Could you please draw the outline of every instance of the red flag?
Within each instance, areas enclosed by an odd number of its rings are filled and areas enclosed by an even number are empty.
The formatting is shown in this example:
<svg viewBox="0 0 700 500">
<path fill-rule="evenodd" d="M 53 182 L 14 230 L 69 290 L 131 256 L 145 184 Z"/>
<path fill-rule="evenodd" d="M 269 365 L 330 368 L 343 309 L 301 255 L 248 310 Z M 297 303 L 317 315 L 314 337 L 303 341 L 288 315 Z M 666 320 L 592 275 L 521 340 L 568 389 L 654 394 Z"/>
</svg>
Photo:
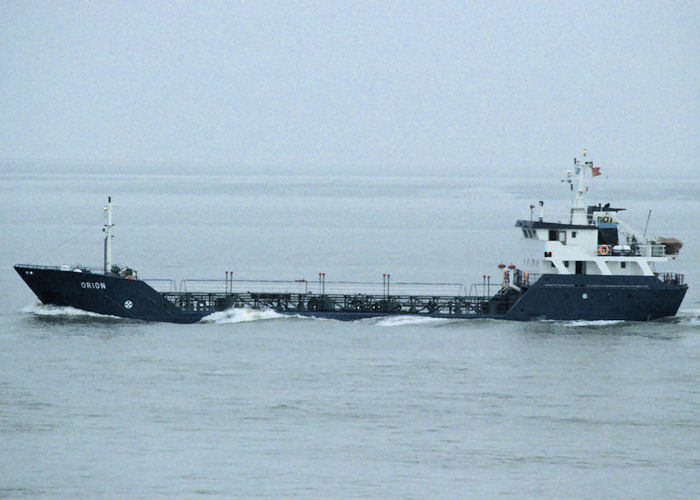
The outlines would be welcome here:
<svg viewBox="0 0 700 500">
<path fill-rule="evenodd" d="M 591 165 L 592 175 L 592 177 L 602 175 L 600 171 L 600 167 L 595 167 Z"/>
</svg>

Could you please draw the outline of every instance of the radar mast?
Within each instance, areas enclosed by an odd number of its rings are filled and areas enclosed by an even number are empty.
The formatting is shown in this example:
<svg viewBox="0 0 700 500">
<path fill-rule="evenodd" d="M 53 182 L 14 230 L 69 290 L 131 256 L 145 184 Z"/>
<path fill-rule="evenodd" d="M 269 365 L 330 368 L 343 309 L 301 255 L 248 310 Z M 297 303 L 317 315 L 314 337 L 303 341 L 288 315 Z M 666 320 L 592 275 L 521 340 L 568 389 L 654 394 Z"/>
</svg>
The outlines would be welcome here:
<svg viewBox="0 0 700 500">
<path fill-rule="evenodd" d="M 114 226 L 112 222 L 112 209 L 111 196 L 109 196 L 107 205 L 104 206 L 105 214 L 107 221 L 103 229 L 105 233 L 104 248 L 104 273 L 106 274 L 111 273 L 112 263 L 112 230 Z"/>
</svg>

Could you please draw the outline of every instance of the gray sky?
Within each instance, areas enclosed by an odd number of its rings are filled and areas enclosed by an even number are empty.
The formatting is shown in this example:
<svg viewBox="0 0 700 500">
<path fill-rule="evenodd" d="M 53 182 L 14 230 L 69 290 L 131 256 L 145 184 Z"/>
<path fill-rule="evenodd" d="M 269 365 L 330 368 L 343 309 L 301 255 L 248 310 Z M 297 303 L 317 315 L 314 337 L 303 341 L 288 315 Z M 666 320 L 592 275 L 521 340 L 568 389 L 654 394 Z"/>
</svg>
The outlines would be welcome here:
<svg viewBox="0 0 700 500">
<path fill-rule="evenodd" d="M 624 2 L 388 2 L 258 2 L 30 2 L 0 1 L 0 160 L 30 160 L 78 162 L 87 169 L 102 162 L 131 166 L 196 165 L 206 169 L 274 168 L 282 172 L 306 168 L 348 172 L 462 173 L 469 176 L 487 170 L 505 174 L 515 168 L 558 173 L 582 147 L 588 148 L 597 164 L 606 167 L 696 173 L 700 112 L 700 8 L 696 1 Z"/>
</svg>

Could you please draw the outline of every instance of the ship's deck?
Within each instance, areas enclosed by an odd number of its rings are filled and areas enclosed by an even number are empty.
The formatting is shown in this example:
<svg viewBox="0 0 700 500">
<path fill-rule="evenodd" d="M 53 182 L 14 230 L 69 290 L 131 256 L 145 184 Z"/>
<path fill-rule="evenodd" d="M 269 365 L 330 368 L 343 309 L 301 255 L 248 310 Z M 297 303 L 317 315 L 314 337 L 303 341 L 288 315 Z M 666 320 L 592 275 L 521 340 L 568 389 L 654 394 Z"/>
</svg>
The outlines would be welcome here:
<svg viewBox="0 0 700 500">
<path fill-rule="evenodd" d="M 184 311 L 214 312 L 234 308 L 268 309 L 283 313 L 298 313 L 323 312 L 387 314 L 399 313 L 429 315 L 452 316 L 505 314 L 513 302 L 507 289 L 502 289 L 494 296 L 397 295 L 347 294 L 332 294 L 257 292 L 227 293 L 205 292 L 164 292 L 163 296 Z"/>
</svg>

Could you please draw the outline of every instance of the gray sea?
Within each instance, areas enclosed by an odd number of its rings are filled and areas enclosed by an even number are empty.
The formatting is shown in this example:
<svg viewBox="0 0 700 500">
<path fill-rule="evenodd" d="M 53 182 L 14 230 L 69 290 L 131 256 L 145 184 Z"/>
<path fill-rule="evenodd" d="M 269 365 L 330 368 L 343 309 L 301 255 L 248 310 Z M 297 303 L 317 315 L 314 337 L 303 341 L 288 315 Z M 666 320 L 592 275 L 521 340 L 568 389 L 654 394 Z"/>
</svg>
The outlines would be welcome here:
<svg viewBox="0 0 700 500">
<path fill-rule="evenodd" d="M 348 322 L 282 317 L 267 312 L 237 311 L 194 325 L 149 324 L 42 306 L 10 267 L 16 263 L 101 265 L 103 206 L 110 194 L 115 204 L 114 262 L 135 267 L 142 278 L 223 278 L 227 270 L 244 279 L 314 279 L 323 271 L 329 280 L 381 281 L 385 272 L 397 281 L 481 283 L 484 275 L 498 276 L 498 263 L 522 264 L 521 235 L 514 220 L 531 216 L 529 205 L 545 200 L 545 217 L 565 218 L 570 194 L 557 178 L 350 176 L 314 173 L 288 175 L 181 170 L 147 174 L 134 170 L 49 169 L 8 163 L 0 175 L 0 498 L 196 498 L 200 497 L 415 498 L 699 498 L 700 489 L 700 179 L 636 179 L 616 171 L 595 179 L 589 199 L 628 208 L 622 215 L 627 224 L 644 229 L 650 209 L 649 233 L 683 240 L 681 256 L 666 269 L 684 273 L 690 289 L 676 318 L 653 322 L 510 322 L 487 320 L 417 320 L 405 317 Z"/>
</svg>

